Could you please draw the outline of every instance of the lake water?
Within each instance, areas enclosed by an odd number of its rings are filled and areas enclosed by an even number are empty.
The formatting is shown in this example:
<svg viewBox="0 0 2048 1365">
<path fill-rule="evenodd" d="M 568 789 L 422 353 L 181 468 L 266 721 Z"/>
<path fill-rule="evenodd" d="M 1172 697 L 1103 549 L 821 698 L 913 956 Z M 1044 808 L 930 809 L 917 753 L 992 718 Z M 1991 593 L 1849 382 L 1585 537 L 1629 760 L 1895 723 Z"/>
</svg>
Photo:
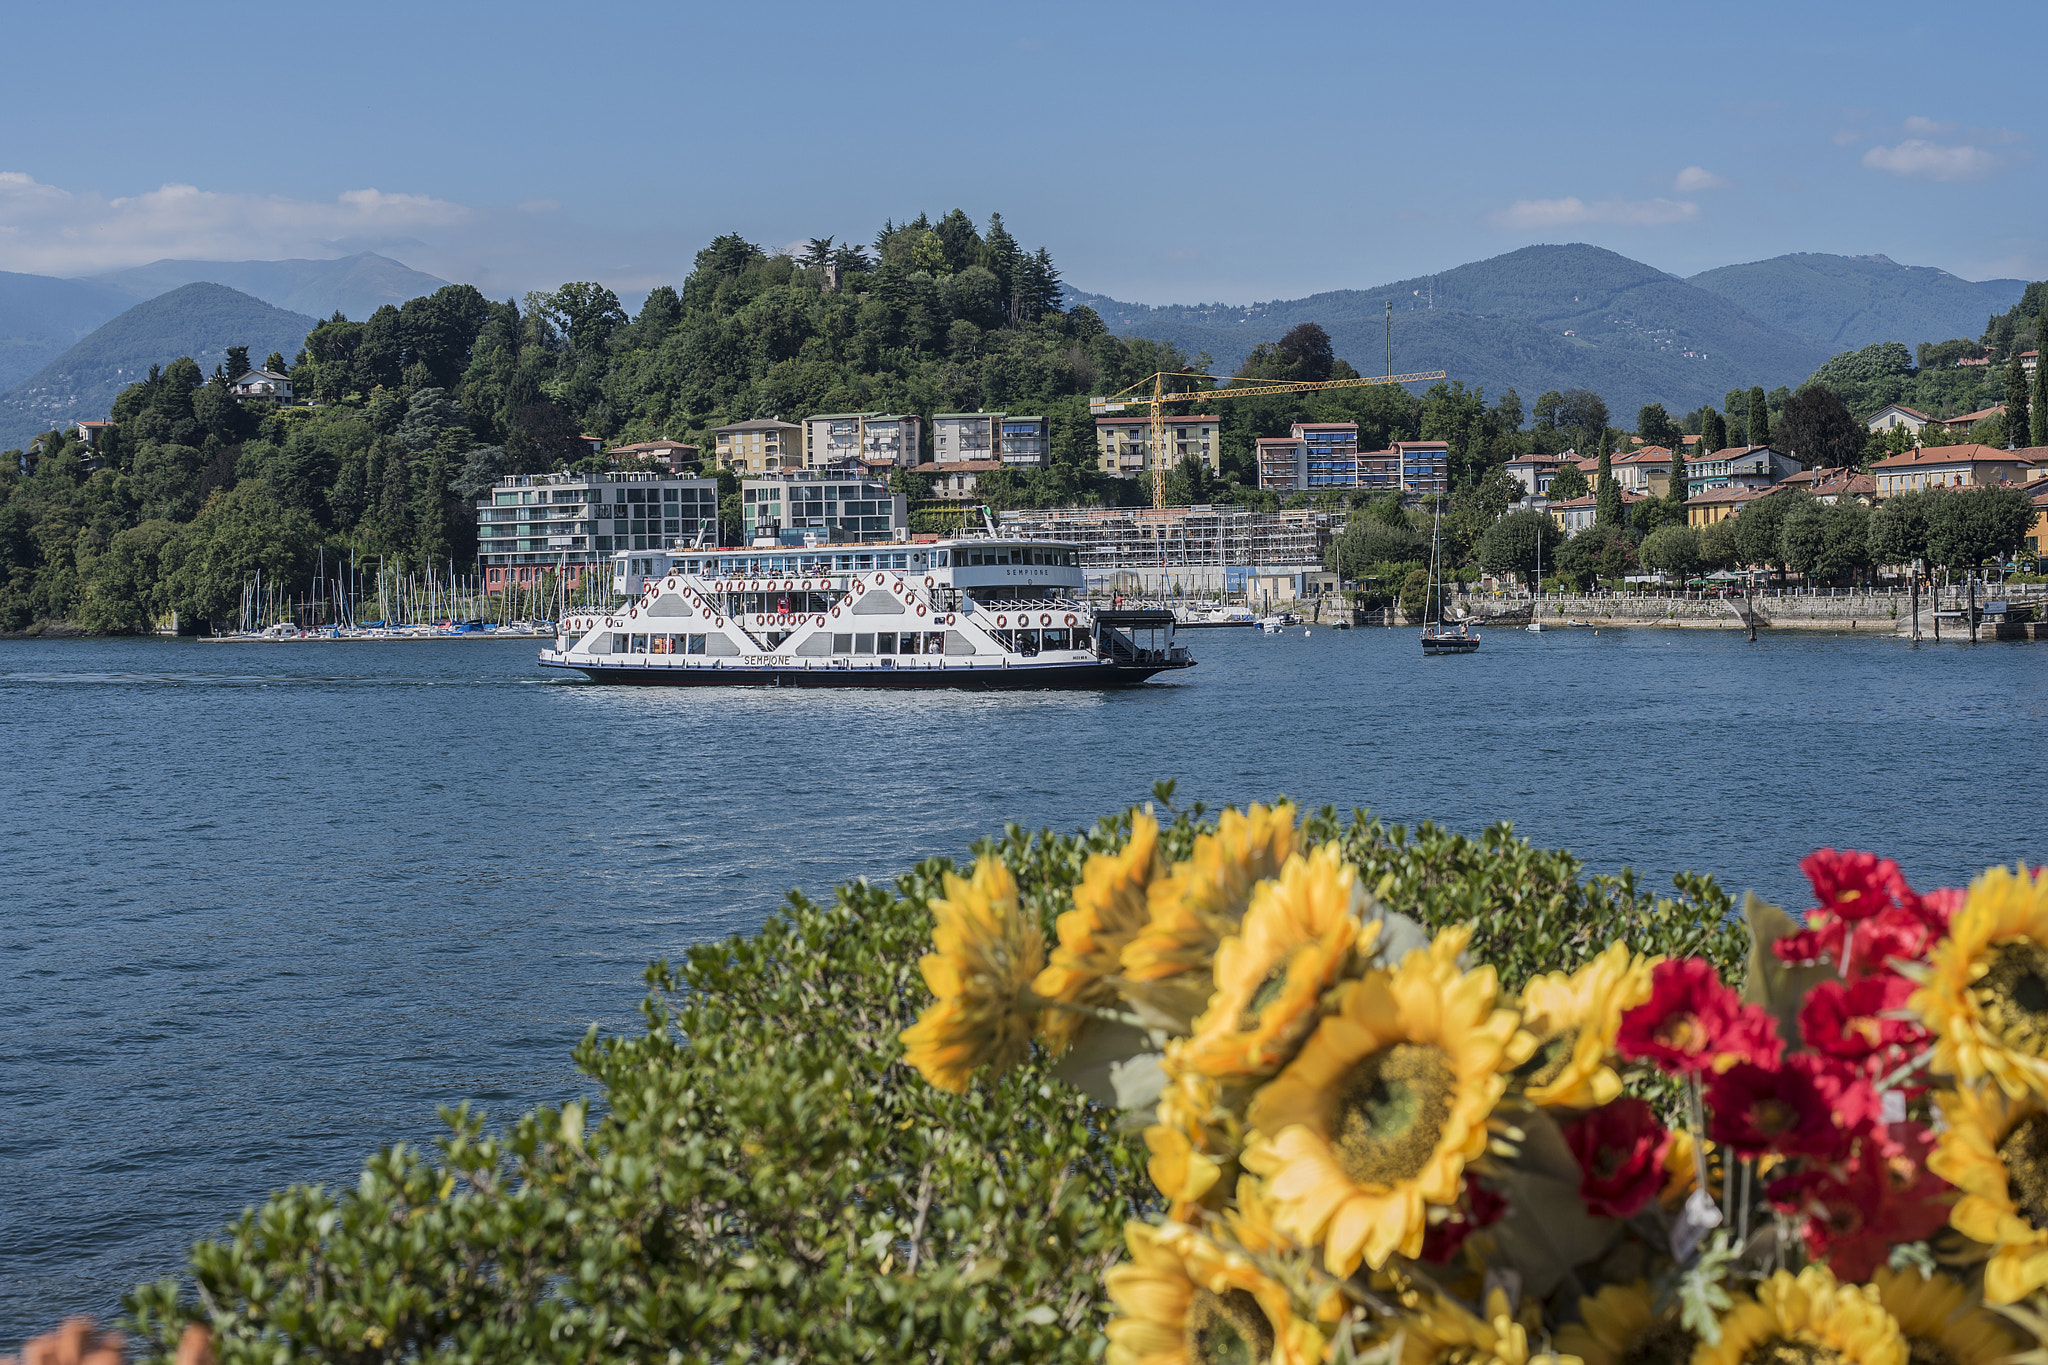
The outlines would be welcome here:
<svg viewBox="0 0 2048 1365">
<path fill-rule="evenodd" d="M 1893 639 L 1691 631 L 1491 632 L 1475 656 L 1424 660 L 1410 630 L 1270 636 L 1239 630 L 1189 633 L 1201 667 L 1129 693 L 975 695 L 612 689 L 540 674 L 529 642 L 237 645 L 155 640 L 0 642 L 0 724 L 7 735 L 0 991 L 0 1350 L 74 1309 L 108 1316 L 129 1284 L 179 1270 L 185 1246 L 286 1182 L 351 1180 L 362 1157 L 386 1142 L 432 1138 L 436 1106 L 470 1097 L 506 1119 L 529 1105 L 588 1092 L 567 1056 L 588 1025 L 633 1029 L 647 960 L 756 925 L 793 885 L 820 896 L 846 877 L 886 879 L 922 856 L 954 854 L 1007 820 L 1068 830 L 1147 795 L 1155 777 L 1178 777 L 1182 798 L 1235 804 L 1279 795 L 1473 831 L 1502 818 L 1539 843 L 1574 848 L 1595 871 L 1631 864 L 1659 886 L 1686 867 L 1796 903 L 1799 856 L 1823 842 L 1884 850 L 1922 887 L 1959 882 L 1991 863 L 2047 854 L 2033 809 L 2048 753 L 2048 654 L 2039 645 L 1909 646 Z"/>
</svg>

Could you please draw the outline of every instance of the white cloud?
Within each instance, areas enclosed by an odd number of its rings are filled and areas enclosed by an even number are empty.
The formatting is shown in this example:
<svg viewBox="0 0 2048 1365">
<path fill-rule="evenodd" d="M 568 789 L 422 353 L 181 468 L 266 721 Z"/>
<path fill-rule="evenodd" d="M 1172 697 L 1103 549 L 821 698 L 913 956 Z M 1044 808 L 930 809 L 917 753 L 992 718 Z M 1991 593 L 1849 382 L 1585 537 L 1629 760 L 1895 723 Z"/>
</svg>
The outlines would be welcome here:
<svg viewBox="0 0 2048 1365">
<path fill-rule="evenodd" d="M 1679 172 L 1675 179 L 1674 188 L 1680 194 L 1729 188 L 1732 182 L 1697 165 L 1690 165 Z"/>
<path fill-rule="evenodd" d="M 0 172 L 0 268 L 30 273 L 75 275 L 122 268 L 164 258 L 253 259 L 332 255 L 341 244 L 455 226 L 471 217 L 464 206 L 422 195 L 389 193 L 372 188 L 345 191 L 329 202 L 279 196 L 214 192 L 183 184 L 168 184 L 139 195 L 108 198 L 95 192 L 74 192 L 41 183 L 20 172 Z"/>
<path fill-rule="evenodd" d="M 1952 182 L 1982 179 L 2002 168 L 1999 158 L 1981 148 L 1969 144 L 1947 145 L 1920 138 L 1909 138 L 1893 146 L 1873 146 L 1862 157 L 1861 164 L 1867 168 L 1885 171 L 1904 177 L 1943 182 Z"/>
<path fill-rule="evenodd" d="M 1957 125 L 1953 123 L 1943 123 L 1920 116 L 1913 116 L 1906 119 L 1903 125 L 1904 131 L 1917 135 L 1938 135 L 1954 131 Z"/>
<path fill-rule="evenodd" d="M 1643 201 L 1605 200 L 1589 204 L 1574 196 L 1551 200 L 1518 200 L 1506 210 L 1495 215 L 1495 221 L 1511 228 L 1534 229 L 1585 224 L 1605 224 L 1625 226 L 1658 226 L 1698 219 L 1700 211 L 1696 203 L 1660 198 Z"/>
</svg>

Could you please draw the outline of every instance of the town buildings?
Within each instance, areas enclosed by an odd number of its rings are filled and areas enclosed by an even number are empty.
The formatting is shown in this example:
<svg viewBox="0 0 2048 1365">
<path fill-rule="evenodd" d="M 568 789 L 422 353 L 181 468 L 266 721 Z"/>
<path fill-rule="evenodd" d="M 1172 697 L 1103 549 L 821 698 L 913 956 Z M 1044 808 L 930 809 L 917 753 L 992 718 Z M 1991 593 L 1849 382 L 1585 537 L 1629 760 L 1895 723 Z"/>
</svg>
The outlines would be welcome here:
<svg viewBox="0 0 2048 1365">
<path fill-rule="evenodd" d="M 950 501 L 969 501 L 975 498 L 979 476 L 1007 467 L 1002 460 L 955 461 L 925 466 L 923 472 L 936 474 L 932 490 L 934 498 Z"/>
<path fill-rule="evenodd" d="M 1577 459 L 1576 453 L 1569 450 L 1560 455 L 1532 454 L 1520 455 L 1508 461 L 1504 467 L 1525 489 L 1524 501 L 1547 495 L 1551 482 L 1565 461 Z"/>
<path fill-rule="evenodd" d="M 1876 432 L 1887 431 L 1901 427 L 1906 428 L 1917 437 L 1935 419 L 1918 410 L 1901 404 L 1891 403 L 1877 410 L 1866 422 L 1867 431 Z"/>
<path fill-rule="evenodd" d="M 699 449 L 696 445 L 676 442 L 665 439 L 613 447 L 603 452 L 614 467 L 627 460 L 645 460 L 672 472 L 693 471 L 697 468 Z"/>
<path fill-rule="evenodd" d="M 1919 448 L 1872 463 L 1869 474 L 1876 480 L 1876 494 L 1880 499 L 1925 488 L 1952 488 L 2026 482 L 2042 452 L 2039 447 L 2024 451 L 2005 450 L 1979 444 Z"/>
<path fill-rule="evenodd" d="M 788 470 L 779 475 L 745 478 L 741 482 L 743 544 L 751 544 L 757 536 L 774 535 L 785 543 L 830 543 L 840 541 L 881 542 L 907 538 L 909 525 L 907 497 L 892 492 L 885 480 L 859 477 L 832 470 Z"/>
<path fill-rule="evenodd" d="M 1443 441 L 1418 441 L 1414 442 L 1396 442 L 1393 449 L 1398 452 L 1402 491 L 1422 493 L 1449 492 L 1449 456 L 1448 443 Z"/>
<path fill-rule="evenodd" d="M 1078 508 L 1008 511 L 999 514 L 1002 532 L 1076 541 L 1083 545 L 1082 563 L 1090 589 L 1151 595 L 1225 592 L 1281 601 L 1308 593 L 1334 580 L 1324 569 L 1325 554 L 1342 515 L 1304 508 L 1270 512 L 1221 505 L 1165 508 Z"/>
<path fill-rule="evenodd" d="M 1157 469 L 1164 471 L 1178 466 L 1185 458 L 1196 457 L 1213 473 L 1220 473 L 1220 420 L 1214 413 L 1168 418 L 1166 424 L 1167 449 L 1155 466 L 1150 448 L 1150 424 L 1147 416 L 1097 417 L 1096 422 L 1099 471 L 1118 477 L 1129 478 Z"/>
<path fill-rule="evenodd" d="M 1050 425 L 1048 417 L 1035 415 L 997 414 L 999 431 L 997 457 L 1003 465 L 1021 469 L 1044 468 L 1050 466 Z"/>
<path fill-rule="evenodd" d="M 1550 503 L 1548 509 L 1553 521 L 1570 537 L 1592 528 L 1597 518 L 1598 496 L 1596 492 L 1574 498 Z M 1649 495 L 1620 490 L 1624 519 L 1629 507 L 1644 500 Z"/>
<path fill-rule="evenodd" d="M 1803 468 L 1798 461 L 1767 444 L 1724 448 L 1688 459 L 1688 499 L 1718 488 L 1770 488 Z"/>
<path fill-rule="evenodd" d="M 717 480 L 652 472 L 507 475 L 477 500 L 479 566 L 488 592 L 509 584 L 537 582 L 547 572 L 557 572 L 574 588 L 587 572 L 609 573 L 603 566 L 616 551 L 658 549 L 703 538 L 715 544 L 718 538 Z"/>
<path fill-rule="evenodd" d="M 1700 530 L 1737 514 L 1750 503 L 1775 491 L 1772 487 L 1756 487 L 1741 485 L 1724 485 L 1690 495 L 1685 506 L 1688 526 Z"/>
<path fill-rule="evenodd" d="M 804 467 L 814 470 L 847 466 L 859 460 L 870 465 L 914 466 L 922 460 L 923 419 L 917 415 L 874 412 L 816 414 L 804 420 Z"/>
<path fill-rule="evenodd" d="M 803 468 L 802 426 L 772 418 L 731 424 L 713 429 L 714 457 L 718 465 L 740 475 L 772 473 Z"/>
</svg>

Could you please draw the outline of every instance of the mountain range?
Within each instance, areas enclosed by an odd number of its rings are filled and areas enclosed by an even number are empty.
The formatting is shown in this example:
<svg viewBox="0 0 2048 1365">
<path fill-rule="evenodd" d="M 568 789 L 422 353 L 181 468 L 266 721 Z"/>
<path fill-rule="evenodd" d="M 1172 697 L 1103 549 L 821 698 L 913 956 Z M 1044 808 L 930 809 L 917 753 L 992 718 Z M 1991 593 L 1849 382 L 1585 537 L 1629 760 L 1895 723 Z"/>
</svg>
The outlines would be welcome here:
<svg viewBox="0 0 2048 1365">
<path fill-rule="evenodd" d="M 1715 269 L 1687 280 L 1593 245 L 1537 245 L 1433 275 L 1378 286 L 1249 305 L 1137 305 L 1069 289 L 1069 301 L 1093 307 L 1113 331 L 1176 343 L 1191 355 L 1207 350 L 1220 373 L 1235 369 L 1256 344 L 1278 340 L 1292 325 L 1312 321 L 1324 326 L 1339 353 L 1363 374 L 1386 372 L 1389 303 L 1393 304 L 1391 367 L 1397 373 L 1439 369 L 1496 397 L 1512 386 L 1526 406 L 1543 391 L 1585 387 L 1602 395 L 1619 421 L 1653 400 L 1680 414 L 1707 402 L 1719 406 L 1729 388 L 1799 384 L 1833 354 L 1883 340 L 1914 342 L 1980 335 L 1989 316 L 2019 301 L 2024 280 L 1970 282 L 1936 269 L 1900 266 L 1883 258 L 1805 254 Z"/>
<path fill-rule="evenodd" d="M 20 448 L 41 431 L 76 420 L 104 418 L 121 389 L 146 377 L 151 366 L 189 355 L 209 374 L 231 345 L 247 345 L 256 365 L 273 350 L 294 357 L 316 320 L 312 317 L 276 308 L 258 298 L 215 283 L 195 281 L 128 308 L 94 330 L 0 398 L 0 449 Z"/>
</svg>

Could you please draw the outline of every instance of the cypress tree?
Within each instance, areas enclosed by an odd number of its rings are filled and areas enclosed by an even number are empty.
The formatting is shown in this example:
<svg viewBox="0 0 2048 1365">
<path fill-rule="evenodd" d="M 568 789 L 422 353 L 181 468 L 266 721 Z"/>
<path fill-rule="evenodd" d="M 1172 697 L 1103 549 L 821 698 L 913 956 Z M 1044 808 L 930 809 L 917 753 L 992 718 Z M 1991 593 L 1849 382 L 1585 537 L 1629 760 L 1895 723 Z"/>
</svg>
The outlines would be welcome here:
<svg viewBox="0 0 2048 1365">
<path fill-rule="evenodd" d="M 1682 508 L 1689 498 L 1687 465 L 1683 451 L 1684 443 L 1682 439 L 1675 446 L 1673 452 L 1668 499 L 1674 506 Z"/>
<path fill-rule="evenodd" d="M 1607 526 L 1619 524 L 1622 508 L 1620 490 L 1611 473 L 1611 455 L 1604 431 L 1599 444 L 1595 485 L 1596 503 L 1596 525 Z"/>
<path fill-rule="evenodd" d="M 2037 320 L 2036 337 L 2037 358 L 2033 383 L 2029 444 L 2036 446 L 2048 446 L 2048 366 L 2043 365 L 2042 360 L 2048 357 L 2048 310 Z"/>
<path fill-rule="evenodd" d="M 2017 446 L 2032 430 L 2028 387 L 2017 343 L 2015 343 L 2009 357 L 2006 375 L 2006 405 L 2005 424 L 2008 446 Z"/>
<path fill-rule="evenodd" d="M 1765 392 L 1761 386 L 1753 386 L 1747 392 L 1747 444 L 1752 446 L 1768 444 L 1770 437 L 1769 427 L 1770 423 Z"/>
<path fill-rule="evenodd" d="M 1729 442 L 1727 426 L 1721 414 L 1711 407 L 1706 407 L 1703 412 L 1700 447 L 1704 457 L 1728 446 Z"/>
</svg>

